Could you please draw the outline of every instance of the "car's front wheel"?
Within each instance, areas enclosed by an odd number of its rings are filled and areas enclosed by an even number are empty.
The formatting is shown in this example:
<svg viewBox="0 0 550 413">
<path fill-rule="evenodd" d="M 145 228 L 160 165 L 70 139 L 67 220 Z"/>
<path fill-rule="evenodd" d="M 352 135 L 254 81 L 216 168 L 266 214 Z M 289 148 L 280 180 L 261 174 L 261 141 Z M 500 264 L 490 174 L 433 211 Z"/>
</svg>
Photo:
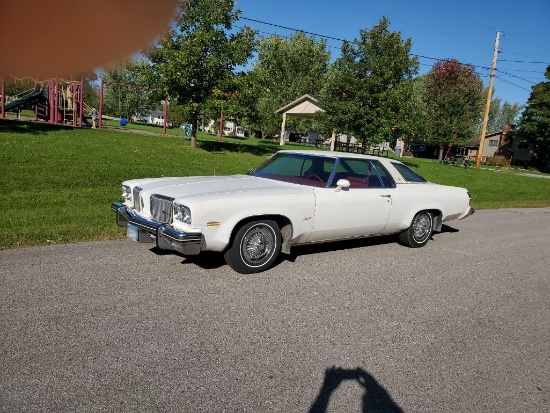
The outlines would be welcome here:
<svg viewBox="0 0 550 413">
<path fill-rule="evenodd" d="M 244 224 L 237 232 L 230 247 L 227 250 L 224 255 L 227 264 L 236 271 L 240 273 L 247 274 L 260 272 L 268 269 L 279 255 L 281 248 L 281 233 L 278 225 L 275 221 L 269 220 L 261 220 L 259 221 L 254 221 Z"/>
<path fill-rule="evenodd" d="M 413 219 L 409 228 L 399 234 L 399 239 L 402 244 L 409 247 L 414 248 L 422 247 L 427 243 L 433 232 L 433 216 L 431 212 L 427 211 L 418 212 Z"/>
</svg>

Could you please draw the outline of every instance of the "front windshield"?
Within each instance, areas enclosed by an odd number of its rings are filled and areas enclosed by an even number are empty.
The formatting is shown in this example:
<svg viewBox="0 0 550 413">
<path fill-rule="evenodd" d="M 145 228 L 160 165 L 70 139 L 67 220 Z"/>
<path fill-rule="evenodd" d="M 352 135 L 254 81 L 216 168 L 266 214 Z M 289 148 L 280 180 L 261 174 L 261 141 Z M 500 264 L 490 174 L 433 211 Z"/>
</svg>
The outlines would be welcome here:
<svg viewBox="0 0 550 413">
<path fill-rule="evenodd" d="M 335 158 L 305 154 L 287 153 L 277 153 L 255 169 L 249 172 L 248 175 L 304 185 L 320 187 L 326 187 L 330 181 L 335 162 Z"/>
</svg>

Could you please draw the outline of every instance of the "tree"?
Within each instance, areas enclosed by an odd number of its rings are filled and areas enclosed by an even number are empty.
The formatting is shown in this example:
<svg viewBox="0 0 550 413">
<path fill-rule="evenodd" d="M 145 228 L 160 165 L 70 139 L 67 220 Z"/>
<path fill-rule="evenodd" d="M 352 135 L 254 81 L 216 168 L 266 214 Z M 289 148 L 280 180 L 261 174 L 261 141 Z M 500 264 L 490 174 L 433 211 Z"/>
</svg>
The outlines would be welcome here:
<svg viewBox="0 0 550 413">
<path fill-rule="evenodd" d="M 523 107 L 517 103 L 511 104 L 506 101 L 501 104 L 501 98 L 494 98 L 491 103 L 488 120 L 487 129 L 489 133 L 501 131 L 505 125 L 515 124 L 518 117 Z M 477 130 L 480 135 L 481 132 L 481 124 L 482 120 L 481 119 Z"/>
<path fill-rule="evenodd" d="M 196 133 L 199 115 L 206 101 L 226 80 L 234 75 L 234 70 L 237 66 L 245 64 L 253 53 L 255 31 L 249 28 L 232 31 L 233 25 L 238 19 L 240 11 L 234 10 L 235 0 L 181 0 L 174 27 L 145 52 L 151 64 L 151 73 L 160 98 L 167 96 L 181 105 L 188 105 L 191 113 L 192 133 L 191 146 L 196 147 Z"/>
<path fill-rule="evenodd" d="M 97 82 L 96 82 L 98 78 L 96 72 L 90 72 L 82 75 L 84 86 L 83 97 L 84 103 L 86 103 L 89 107 L 93 107 L 98 108 L 99 104 L 99 93 L 97 86 Z"/>
<path fill-rule="evenodd" d="M 320 92 L 328 68 L 330 56 L 324 40 L 317 41 L 314 37 L 308 37 L 302 32 L 297 32 L 288 39 L 278 36 L 271 36 L 260 40 L 258 46 L 258 58 L 249 72 L 249 80 L 251 88 L 247 91 L 256 97 L 254 106 L 257 113 L 255 119 L 247 118 L 256 128 L 261 130 L 263 137 L 279 132 L 281 123 L 281 115 L 275 113 L 277 109 L 295 100 L 305 94 L 316 95 Z M 298 125 L 293 125 L 296 119 L 289 119 L 289 128 Z"/>
<path fill-rule="evenodd" d="M 403 110 L 399 110 L 397 123 L 394 129 L 394 134 L 408 143 L 417 142 L 427 137 L 432 131 L 430 127 L 430 109 L 424 99 L 425 81 L 425 76 L 421 76 L 414 79 L 403 81 L 402 84 L 405 90 L 403 93 L 404 97 L 401 104 Z"/>
<path fill-rule="evenodd" d="M 321 106 L 327 111 L 321 117 L 326 129 L 351 134 L 362 141 L 364 148 L 371 144 L 390 139 L 392 132 L 398 125 L 403 102 L 411 92 L 412 82 L 401 83 L 405 80 L 409 80 L 418 72 L 418 59 L 410 56 L 411 40 L 403 41 L 399 32 L 389 32 L 389 20 L 385 17 L 369 31 L 361 30 L 359 39 L 343 43 L 341 56 L 331 65 L 325 86 L 322 93 Z"/>
<path fill-rule="evenodd" d="M 243 126 L 249 133 L 251 137 L 254 136 L 254 131 L 259 129 L 259 125 L 261 125 L 260 116 L 257 110 L 256 111 L 257 96 L 255 92 L 253 79 L 250 73 L 240 73 L 234 78 L 237 96 L 238 96 L 237 103 L 238 111 L 237 115 L 239 119 L 239 124 Z"/>
<path fill-rule="evenodd" d="M 212 94 L 204 104 L 201 113 L 203 122 L 204 120 L 219 119 L 217 120 L 229 119 L 237 123 L 240 115 L 243 109 L 239 103 L 239 95 L 236 89 L 236 85 L 233 81 L 232 84 L 226 84 L 222 85 L 223 89 L 215 88 Z M 218 131 L 220 123 L 216 121 L 214 125 L 216 131 Z"/>
<path fill-rule="evenodd" d="M 103 111 L 114 116 L 124 116 L 129 119 L 133 115 L 143 115 L 143 112 L 155 108 L 160 107 L 160 100 L 155 100 L 151 93 L 151 90 L 147 89 L 149 80 L 148 77 L 148 63 L 144 61 L 140 61 L 129 59 L 125 61 L 105 68 L 103 75 L 103 79 L 106 83 L 104 86 L 103 107 Z"/>
<path fill-rule="evenodd" d="M 541 82 L 533 86 L 529 99 L 520 119 L 518 131 L 520 135 L 534 145 L 535 159 L 535 163 L 538 168 L 542 170 L 548 170 L 550 167 L 550 66 L 548 66 L 545 72 L 545 76 L 548 81 Z"/>
<path fill-rule="evenodd" d="M 40 83 L 28 77 L 20 79 L 14 77 L 10 77 L 6 76 L 4 79 L 4 91 L 7 97 L 12 97 L 21 94 L 37 87 L 40 87 Z"/>
<path fill-rule="evenodd" d="M 429 107 L 431 131 L 423 142 L 440 146 L 439 158 L 442 158 L 443 150 L 451 141 L 455 135 L 455 144 L 464 144 L 476 135 L 476 128 L 483 106 L 483 83 L 472 67 L 461 63 L 454 58 L 437 62 L 426 76 L 425 94 L 424 98 Z"/>
</svg>

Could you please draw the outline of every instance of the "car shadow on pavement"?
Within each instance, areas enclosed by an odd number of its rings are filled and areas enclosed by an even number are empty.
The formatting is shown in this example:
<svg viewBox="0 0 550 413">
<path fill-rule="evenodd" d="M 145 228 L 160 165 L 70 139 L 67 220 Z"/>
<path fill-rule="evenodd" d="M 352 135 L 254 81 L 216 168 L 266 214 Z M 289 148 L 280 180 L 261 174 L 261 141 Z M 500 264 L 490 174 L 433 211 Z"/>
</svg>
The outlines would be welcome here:
<svg viewBox="0 0 550 413">
<path fill-rule="evenodd" d="M 162 250 L 155 246 L 150 249 L 150 251 L 159 256 L 168 255 L 175 255 L 183 258 L 182 264 L 186 265 L 193 264 L 198 266 L 204 269 L 214 269 L 222 267 L 226 265 L 223 254 L 216 252 L 205 251 L 198 255 L 192 256 L 185 256 L 175 251 L 169 250 Z"/>
<path fill-rule="evenodd" d="M 224 258 L 222 253 L 216 252 L 209 252 L 207 251 L 195 256 L 187 256 L 181 264 L 193 264 L 198 266 L 204 269 L 216 269 L 227 265 Z"/>
<path fill-rule="evenodd" d="M 355 381 L 363 388 L 364 393 L 362 397 L 362 413 L 373 413 L 377 412 L 392 413 L 403 413 L 402 409 L 392 398 L 386 389 L 381 386 L 373 376 L 363 369 L 359 367 L 354 369 L 346 369 L 333 366 L 325 371 L 325 377 L 318 395 L 307 413 L 326 413 L 333 392 L 345 381 Z"/>
<path fill-rule="evenodd" d="M 281 258 L 294 262 L 298 256 L 315 254 L 327 252 L 344 250 L 367 247 L 370 246 L 388 244 L 397 242 L 396 236 L 392 235 L 384 236 L 366 238 L 361 238 L 339 241 L 335 241 L 323 243 L 297 246 L 292 248 L 290 255 L 281 254 Z"/>
<path fill-rule="evenodd" d="M 316 254 L 334 251 L 338 251 L 358 248 L 362 248 L 370 246 L 397 243 L 397 235 L 388 235 L 368 238 L 359 238 L 347 240 L 296 246 L 292 248 L 290 254 L 280 254 L 271 268 L 273 268 L 285 261 L 295 262 L 299 256 Z M 183 258 L 182 264 L 193 264 L 205 269 L 216 269 L 227 265 L 222 253 L 206 251 L 196 256 L 185 256 L 174 251 L 162 250 L 155 246 L 150 249 L 153 253 L 160 256 L 165 255 L 177 255 Z M 432 236 L 442 233 L 452 233 L 459 232 L 459 230 L 444 224 L 439 232 L 434 233 Z"/>
<path fill-rule="evenodd" d="M 454 233 L 459 232 L 459 230 L 455 228 L 449 226 L 443 223 L 441 231 L 438 232 L 441 233 Z"/>
</svg>

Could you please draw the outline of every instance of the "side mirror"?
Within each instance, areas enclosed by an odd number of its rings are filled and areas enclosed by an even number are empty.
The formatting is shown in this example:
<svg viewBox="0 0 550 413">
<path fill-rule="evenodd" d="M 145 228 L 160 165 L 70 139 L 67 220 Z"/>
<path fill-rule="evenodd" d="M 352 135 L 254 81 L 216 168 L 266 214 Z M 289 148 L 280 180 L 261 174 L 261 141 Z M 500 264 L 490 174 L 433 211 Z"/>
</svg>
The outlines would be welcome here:
<svg viewBox="0 0 550 413">
<path fill-rule="evenodd" d="M 337 182 L 337 187 L 335 191 L 338 192 L 342 190 L 349 190 L 350 184 L 350 182 L 346 179 L 339 179 Z"/>
</svg>

